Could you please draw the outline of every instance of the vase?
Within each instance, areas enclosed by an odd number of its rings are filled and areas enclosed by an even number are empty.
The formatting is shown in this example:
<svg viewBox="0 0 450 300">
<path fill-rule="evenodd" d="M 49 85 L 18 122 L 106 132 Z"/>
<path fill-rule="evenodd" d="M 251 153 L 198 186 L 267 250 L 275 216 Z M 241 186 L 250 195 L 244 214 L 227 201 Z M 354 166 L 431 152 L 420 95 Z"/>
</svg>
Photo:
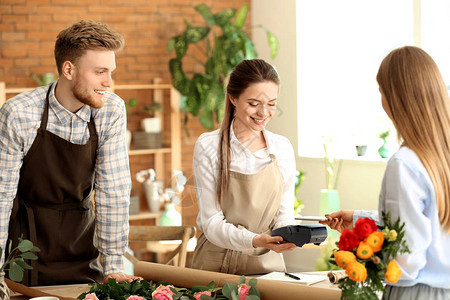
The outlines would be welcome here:
<svg viewBox="0 0 450 300">
<path fill-rule="evenodd" d="M 387 147 L 386 149 L 386 139 L 385 141 L 384 139 L 383 144 L 378 150 L 379 155 L 383 158 L 387 158 L 388 156 L 389 151 Z"/>
<path fill-rule="evenodd" d="M 320 216 L 324 216 L 325 214 L 329 214 L 340 210 L 340 201 L 338 193 L 339 192 L 335 189 L 322 189 L 321 191 L 320 206 Z M 332 230 L 327 225 L 327 230 L 329 238 L 333 238 L 337 237 L 338 233 L 336 230 Z"/>
<path fill-rule="evenodd" d="M 0 300 L 4 300 L 8 299 L 9 300 L 10 298 L 10 294 L 9 289 L 4 279 L 5 274 L 4 272 L 0 272 Z"/>
<path fill-rule="evenodd" d="M 147 202 L 148 205 L 151 213 L 159 213 L 161 204 L 160 200 L 161 192 L 162 192 L 163 182 L 161 181 L 155 181 L 147 180 L 143 183 Z"/>
<path fill-rule="evenodd" d="M 364 156 L 366 154 L 367 146 L 368 145 L 357 145 L 355 146 L 356 148 L 357 156 Z"/>
<path fill-rule="evenodd" d="M 174 204 L 172 203 L 166 203 L 165 206 L 165 210 L 160 217 L 160 222 L 159 222 L 161 226 L 181 226 L 182 224 L 182 218 L 181 214 L 177 211 Z"/>
<path fill-rule="evenodd" d="M 161 119 L 156 117 L 152 117 L 154 118 L 145 118 L 141 120 L 141 126 L 144 131 L 148 133 L 157 133 L 161 132 Z"/>
</svg>

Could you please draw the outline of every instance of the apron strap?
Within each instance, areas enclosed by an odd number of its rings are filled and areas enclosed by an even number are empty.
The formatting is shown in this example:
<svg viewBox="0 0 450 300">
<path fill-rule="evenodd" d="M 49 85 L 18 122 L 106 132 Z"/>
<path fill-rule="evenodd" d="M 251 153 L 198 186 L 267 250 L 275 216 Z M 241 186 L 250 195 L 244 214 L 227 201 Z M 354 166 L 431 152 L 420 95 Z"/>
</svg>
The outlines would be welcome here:
<svg viewBox="0 0 450 300">
<path fill-rule="evenodd" d="M 44 108 L 44 112 L 43 112 L 41 124 L 40 128 L 43 130 L 46 130 L 48 118 L 48 113 L 49 99 L 50 91 L 52 90 L 53 84 L 54 83 L 52 83 L 49 88 L 46 95 L 46 100 Z"/>
<path fill-rule="evenodd" d="M 34 213 L 32 207 L 25 205 L 29 223 L 28 222 L 29 229 L 30 239 L 34 246 L 35 245 L 37 244 L 36 228 L 35 223 Z M 38 285 L 38 267 L 37 260 L 31 260 L 31 268 L 32 266 L 31 275 L 31 285 L 36 286 Z"/>
</svg>

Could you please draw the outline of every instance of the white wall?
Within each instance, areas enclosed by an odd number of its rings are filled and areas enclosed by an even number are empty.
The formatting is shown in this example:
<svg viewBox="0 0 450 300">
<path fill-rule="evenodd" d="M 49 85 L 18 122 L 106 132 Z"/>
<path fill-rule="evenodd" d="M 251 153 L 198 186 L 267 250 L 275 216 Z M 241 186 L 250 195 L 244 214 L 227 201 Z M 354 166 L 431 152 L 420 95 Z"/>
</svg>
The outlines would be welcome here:
<svg viewBox="0 0 450 300">
<path fill-rule="evenodd" d="M 282 83 L 279 99 L 280 113 L 276 115 L 268 125 L 268 130 L 286 136 L 291 142 L 298 155 L 298 145 L 297 112 L 301 107 L 301 98 L 299 104 L 297 99 L 298 89 L 302 87 L 297 81 L 296 71 L 297 67 L 296 26 L 296 0 L 282 0 L 278 1 L 268 0 L 252 0 L 252 9 L 253 40 L 260 57 L 275 65 L 280 75 Z M 338 189 L 341 200 L 341 208 L 377 209 L 378 195 L 386 163 L 381 161 L 377 162 L 372 162 L 353 160 L 345 160 Z M 297 156 L 297 169 L 303 169 L 306 173 L 305 180 L 301 186 L 299 196 L 304 202 L 305 207 L 303 211 L 303 215 L 318 215 L 319 209 L 320 189 L 325 188 L 325 172 L 323 159 L 301 157 Z M 275 59 L 271 60 L 266 36 L 264 31 L 254 26 L 263 25 L 278 37 L 280 45 L 278 55 Z"/>
</svg>

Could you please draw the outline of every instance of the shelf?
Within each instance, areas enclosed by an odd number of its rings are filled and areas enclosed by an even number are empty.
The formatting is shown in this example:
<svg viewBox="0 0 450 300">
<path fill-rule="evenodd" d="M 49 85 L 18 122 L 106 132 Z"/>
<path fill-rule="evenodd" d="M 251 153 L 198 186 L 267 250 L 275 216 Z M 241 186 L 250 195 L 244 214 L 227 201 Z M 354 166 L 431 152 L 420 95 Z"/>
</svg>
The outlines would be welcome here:
<svg viewBox="0 0 450 300">
<path fill-rule="evenodd" d="M 159 148 L 157 149 L 139 149 L 129 150 L 128 153 L 130 156 L 137 155 L 153 154 L 164 153 L 171 153 L 172 149 L 170 148 Z"/>
</svg>

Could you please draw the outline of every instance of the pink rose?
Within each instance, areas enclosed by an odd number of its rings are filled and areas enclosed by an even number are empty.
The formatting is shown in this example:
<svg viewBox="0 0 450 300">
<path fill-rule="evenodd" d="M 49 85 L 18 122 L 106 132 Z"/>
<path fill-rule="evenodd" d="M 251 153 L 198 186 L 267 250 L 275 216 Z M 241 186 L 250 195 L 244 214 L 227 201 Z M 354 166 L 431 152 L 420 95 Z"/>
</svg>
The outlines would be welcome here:
<svg viewBox="0 0 450 300">
<path fill-rule="evenodd" d="M 203 291 L 201 292 L 195 293 L 194 296 L 195 299 L 198 300 L 200 299 L 201 295 L 204 295 L 211 296 L 211 292 L 209 291 Z"/>
<path fill-rule="evenodd" d="M 95 293 L 89 293 L 88 295 L 87 293 L 84 299 L 85 300 L 99 300 L 96 295 Z"/>
<path fill-rule="evenodd" d="M 163 293 L 152 293 L 152 297 L 153 299 L 164 300 L 173 300 L 172 296 L 171 294 Z"/>
<path fill-rule="evenodd" d="M 238 289 L 238 295 L 240 295 L 239 300 L 245 300 L 246 296 L 249 295 L 249 291 L 251 287 L 250 286 L 245 284 L 241 284 Z"/>
<path fill-rule="evenodd" d="M 145 298 L 140 296 L 134 295 L 129 296 L 126 300 L 144 300 Z"/>
<path fill-rule="evenodd" d="M 172 300 L 172 295 L 175 293 L 170 290 L 170 287 L 174 288 L 174 286 L 172 285 L 165 286 L 161 285 L 159 286 L 158 286 L 152 294 L 152 298 L 154 298 L 160 300 Z"/>
</svg>

